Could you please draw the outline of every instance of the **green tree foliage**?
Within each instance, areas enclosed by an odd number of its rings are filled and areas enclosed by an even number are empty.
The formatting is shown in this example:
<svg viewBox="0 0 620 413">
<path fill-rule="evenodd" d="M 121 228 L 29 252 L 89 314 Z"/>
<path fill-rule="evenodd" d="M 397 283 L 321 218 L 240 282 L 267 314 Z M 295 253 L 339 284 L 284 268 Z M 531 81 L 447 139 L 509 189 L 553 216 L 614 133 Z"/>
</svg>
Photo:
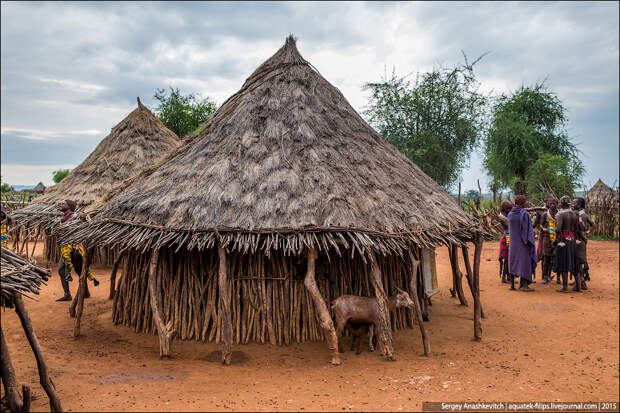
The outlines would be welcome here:
<svg viewBox="0 0 620 413">
<path fill-rule="evenodd" d="M 58 169 L 60 170 L 53 171 L 53 181 L 57 184 L 63 180 L 70 172 L 72 170 L 68 169 Z"/>
<path fill-rule="evenodd" d="M 528 182 L 526 178 L 529 169 L 545 154 L 553 155 L 565 160 L 570 171 L 573 182 L 577 183 L 584 173 L 583 165 L 578 156 L 580 152 L 568 136 L 565 127 L 567 121 L 565 108 L 557 96 L 542 82 L 532 87 L 523 86 L 512 94 L 499 96 L 493 108 L 488 132 L 484 142 L 484 165 L 492 179 L 502 187 L 510 187 L 515 194 L 527 194 Z M 549 158 L 545 158 L 549 166 L 557 166 L 557 163 L 549 164 Z"/>
<path fill-rule="evenodd" d="M 472 151 L 483 134 L 487 98 L 478 91 L 479 86 L 472 68 L 482 57 L 469 64 L 465 55 L 465 63 L 451 68 L 437 67 L 430 72 L 417 75 L 414 82 L 407 81 L 406 77 L 397 77 L 393 71 L 391 78 L 384 77 L 380 83 L 366 83 L 362 90 L 369 90 L 371 94 L 365 115 L 378 132 L 416 164 L 427 174 L 447 189 L 457 182 L 463 168 L 467 166 Z"/>
<path fill-rule="evenodd" d="M 174 88 L 170 86 L 168 92 L 164 89 L 157 89 L 153 97 L 159 102 L 159 106 L 155 110 L 156 114 L 164 124 L 167 127 L 182 139 L 189 133 L 201 128 L 201 124 L 207 121 L 213 114 L 217 108 L 215 103 L 207 97 L 202 99 L 199 94 L 182 94 L 178 88 Z"/>
<path fill-rule="evenodd" d="M 0 175 L 0 181 L 1 183 L 0 188 L 0 192 L 4 193 L 8 193 L 13 191 L 13 189 L 8 183 L 4 182 L 2 182 L 2 179 Z"/>
<path fill-rule="evenodd" d="M 480 201 L 480 196 L 479 191 L 472 189 L 470 190 L 468 190 L 464 195 L 465 199 L 468 201 L 472 201 L 476 202 Z"/>
<path fill-rule="evenodd" d="M 582 173 L 579 169 L 575 170 L 575 165 L 560 156 L 544 153 L 528 168 L 525 179 L 528 197 L 533 200 L 542 201 L 547 195 L 552 194 L 559 198 L 564 195 L 568 195 L 572 197 L 576 196 L 574 189 L 578 184 Z"/>
</svg>

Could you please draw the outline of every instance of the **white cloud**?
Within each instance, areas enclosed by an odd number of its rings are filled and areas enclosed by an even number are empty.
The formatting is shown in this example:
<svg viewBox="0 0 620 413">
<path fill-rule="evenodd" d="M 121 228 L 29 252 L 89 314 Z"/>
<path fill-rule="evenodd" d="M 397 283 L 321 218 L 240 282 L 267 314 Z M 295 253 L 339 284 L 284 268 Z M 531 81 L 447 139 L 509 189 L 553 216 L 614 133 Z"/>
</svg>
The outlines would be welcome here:
<svg viewBox="0 0 620 413">
<path fill-rule="evenodd" d="M 52 177 L 53 171 L 60 169 L 72 169 L 77 165 L 67 164 L 41 165 L 34 166 L 32 165 L 27 165 L 7 163 L 3 162 L 0 167 L 3 184 L 5 182 L 11 185 L 35 185 L 41 181 L 44 185 L 49 186 L 54 184 Z"/>
</svg>

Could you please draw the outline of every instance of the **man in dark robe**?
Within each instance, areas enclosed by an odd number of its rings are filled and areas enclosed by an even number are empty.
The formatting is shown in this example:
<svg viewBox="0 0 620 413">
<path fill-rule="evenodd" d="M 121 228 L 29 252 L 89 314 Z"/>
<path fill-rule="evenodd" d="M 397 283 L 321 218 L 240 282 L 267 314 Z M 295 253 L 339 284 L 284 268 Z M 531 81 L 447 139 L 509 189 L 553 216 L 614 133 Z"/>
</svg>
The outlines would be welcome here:
<svg viewBox="0 0 620 413">
<path fill-rule="evenodd" d="M 532 222 L 530 215 L 524 207 L 526 200 L 525 195 L 517 195 L 515 198 L 515 204 L 508 215 L 508 225 L 510 234 L 509 257 L 509 272 L 512 277 L 520 276 L 520 283 L 519 290 L 524 291 L 534 291 L 529 285 L 533 280 L 533 275 L 535 271 L 537 262 L 535 241 L 534 236 Z"/>
<path fill-rule="evenodd" d="M 579 228 L 578 215 L 570 209 L 571 201 L 568 196 L 563 196 L 560 200 L 560 210 L 556 217 L 557 222 L 556 233 L 557 237 L 556 252 L 554 267 L 555 272 L 562 277 L 562 283 L 563 287 L 556 291 L 565 293 L 568 292 L 568 273 L 575 274 L 576 282 L 573 291 L 581 292 L 581 285 L 578 268 L 577 249 L 576 239 Z"/>
</svg>

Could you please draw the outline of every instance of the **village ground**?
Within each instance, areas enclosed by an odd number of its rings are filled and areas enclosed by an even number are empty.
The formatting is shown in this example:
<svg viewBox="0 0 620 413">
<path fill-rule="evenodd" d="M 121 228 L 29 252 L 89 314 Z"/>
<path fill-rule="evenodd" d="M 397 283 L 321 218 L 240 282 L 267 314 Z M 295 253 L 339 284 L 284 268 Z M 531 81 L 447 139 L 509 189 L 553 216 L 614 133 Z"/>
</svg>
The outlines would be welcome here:
<svg viewBox="0 0 620 413">
<path fill-rule="evenodd" d="M 555 283 L 545 286 L 538 282 L 533 293 L 513 292 L 498 281 L 497 242 L 486 243 L 483 250 L 480 285 L 485 314 L 482 342 L 473 342 L 472 299 L 466 290 L 471 307 L 462 307 L 450 294 L 451 279 L 446 248 L 440 248 L 437 263 L 441 292 L 434 297 L 430 322 L 425 324 L 430 336 L 432 357 L 424 358 L 419 330 L 396 331 L 393 340 L 398 361 L 386 362 L 376 353 L 364 352 L 358 356 L 351 352 L 343 353 L 341 366 L 329 366 L 329 353 L 324 343 L 307 343 L 281 347 L 266 345 L 234 345 L 237 363 L 224 368 L 212 353 L 220 348 L 214 343 L 174 342 L 172 360 L 159 360 L 158 337 L 134 333 L 132 329 L 111 325 L 111 301 L 107 300 L 110 269 L 93 267 L 102 284 L 92 289 L 93 297 L 86 301 L 81 338 L 72 339 L 73 320 L 68 317 L 68 302 L 54 302 L 62 290 L 56 273 L 42 290 L 38 302 L 26 301 L 35 329 L 43 348 L 64 409 L 68 411 L 110 411 L 299 410 L 314 411 L 385 410 L 396 411 L 420 410 L 424 401 L 619 401 L 619 242 L 590 241 L 589 251 L 592 279 L 589 291 L 579 294 L 558 294 Z M 35 361 L 14 311 L 3 310 L 2 324 L 18 380 L 30 386 L 36 397 L 31 408 L 37 411 L 49 411 L 46 396 L 39 384 Z"/>
</svg>

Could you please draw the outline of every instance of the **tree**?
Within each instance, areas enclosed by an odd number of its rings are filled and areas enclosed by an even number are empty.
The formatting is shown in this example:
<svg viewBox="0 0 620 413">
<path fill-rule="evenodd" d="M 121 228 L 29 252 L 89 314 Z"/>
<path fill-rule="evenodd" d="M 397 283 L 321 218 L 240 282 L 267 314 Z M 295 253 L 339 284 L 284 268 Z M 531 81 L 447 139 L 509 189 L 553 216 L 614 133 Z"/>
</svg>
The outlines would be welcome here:
<svg viewBox="0 0 620 413">
<path fill-rule="evenodd" d="M 469 189 L 465 194 L 465 199 L 468 201 L 480 202 L 480 196 L 479 191 L 473 189 Z"/>
<path fill-rule="evenodd" d="M 178 88 L 174 89 L 171 85 L 168 92 L 164 89 L 157 89 L 153 97 L 159 102 L 159 106 L 155 109 L 155 113 L 163 123 L 181 139 L 189 133 L 194 131 L 210 118 L 217 108 L 215 103 L 207 97 L 202 99 L 200 95 L 191 93 L 186 95 L 182 94 Z"/>
<path fill-rule="evenodd" d="M 58 169 L 60 170 L 53 171 L 53 179 L 54 183 L 58 184 L 60 182 L 69 174 L 71 170 L 69 169 Z"/>
<path fill-rule="evenodd" d="M 404 77 L 397 77 L 394 71 L 389 79 L 384 78 L 378 83 L 366 83 L 362 90 L 370 90 L 371 94 L 365 114 L 368 118 L 370 124 L 385 138 L 438 183 L 448 189 L 458 181 L 462 169 L 467 166 L 472 151 L 483 134 L 485 113 L 487 98 L 477 90 L 479 86 L 472 68 L 483 56 L 469 64 L 465 55 L 465 63 L 452 68 L 436 67 L 430 72 L 417 75 L 413 84 Z"/>
<path fill-rule="evenodd" d="M 575 170 L 575 164 L 569 162 L 560 156 L 543 153 L 533 165 L 528 168 L 525 179 L 528 197 L 533 200 L 542 201 L 547 195 L 552 194 L 559 198 L 564 195 L 569 195 L 571 198 L 576 196 L 574 189 L 578 184 L 582 173 L 579 169 Z"/>
<path fill-rule="evenodd" d="M 510 95 L 501 95 L 493 107 L 489 129 L 484 141 L 484 165 L 492 179 L 501 187 L 510 187 L 515 194 L 526 194 L 528 189 L 526 177 L 529 169 L 545 154 L 557 156 L 567 161 L 567 167 L 572 173 L 571 179 L 578 181 L 584 173 L 583 165 L 578 156 L 580 152 L 568 136 L 565 127 L 567 121 L 566 110 L 557 96 L 542 82 L 532 87 L 522 87 Z"/>
<path fill-rule="evenodd" d="M 11 192 L 14 190 L 8 183 L 4 182 L 2 182 L 2 179 L 0 175 L 0 181 L 1 183 L 0 188 L 0 192 L 5 193 Z"/>
</svg>

